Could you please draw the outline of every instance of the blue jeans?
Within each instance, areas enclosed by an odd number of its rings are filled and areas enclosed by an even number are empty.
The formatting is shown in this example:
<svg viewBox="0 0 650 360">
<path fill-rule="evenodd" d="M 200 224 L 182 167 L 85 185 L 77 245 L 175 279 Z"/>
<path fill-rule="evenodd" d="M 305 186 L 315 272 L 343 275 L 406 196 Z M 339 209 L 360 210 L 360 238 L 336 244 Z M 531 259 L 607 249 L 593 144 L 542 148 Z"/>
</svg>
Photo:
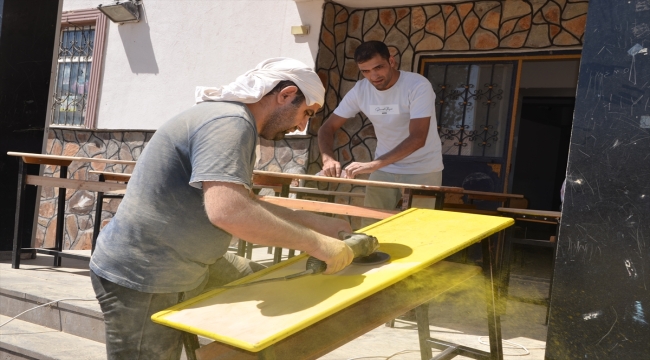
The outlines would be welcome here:
<svg viewBox="0 0 650 360">
<path fill-rule="evenodd" d="M 176 293 L 145 293 L 118 285 L 98 276 L 94 272 L 90 272 L 91 282 L 103 313 L 106 330 L 106 345 L 108 360 L 122 359 L 129 360 L 147 359 L 158 360 L 176 360 L 180 358 L 182 347 L 182 332 L 172 328 L 154 323 L 150 319 L 153 314 L 163 310 L 211 289 L 228 283 L 264 268 L 263 266 L 228 252 L 214 264 L 209 267 L 209 275 L 203 283 L 193 290 Z"/>
</svg>

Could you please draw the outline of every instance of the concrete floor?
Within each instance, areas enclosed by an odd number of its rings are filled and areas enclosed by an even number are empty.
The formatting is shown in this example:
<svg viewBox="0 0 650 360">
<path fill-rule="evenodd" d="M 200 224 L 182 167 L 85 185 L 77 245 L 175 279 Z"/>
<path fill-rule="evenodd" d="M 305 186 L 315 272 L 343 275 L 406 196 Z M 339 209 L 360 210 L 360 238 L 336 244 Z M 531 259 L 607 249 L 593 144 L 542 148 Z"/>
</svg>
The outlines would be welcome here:
<svg viewBox="0 0 650 360">
<path fill-rule="evenodd" d="M 482 277 L 477 276 L 471 281 L 465 283 L 462 287 L 458 287 L 431 302 L 429 314 L 432 337 L 483 350 L 489 350 L 488 346 L 482 344 L 478 341 L 487 342 L 487 331 L 486 308 L 484 297 L 484 283 Z M 323 360 L 367 359 L 385 359 L 401 351 L 410 351 L 390 357 L 395 360 L 411 360 L 420 359 L 416 322 L 397 318 L 394 328 L 381 326 L 322 357 Z M 531 353 L 527 355 L 521 347 L 504 342 L 505 359 L 543 359 L 547 328 L 544 324 L 546 313 L 546 306 L 524 303 L 516 301 L 508 301 L 506 315 L 502 316 L 502 324 L 503 339 L 526 347 Z M 57 293 L 47 294 L 55 298 L 69 297 L 72 292 L 79 293 L 80 297 L 94 296 L 88 276 L 87 262 L 63 258 L 63 267 L 55 269 L 51 267 L 51 256 L 39 255 L 38 259 L 24 261 L 20 271 L 12 270 L 9 261 L 0 262 L 0 277 L 3 288 L 12 278 L 14 272 L 21 277 L 27 276 L 47 279 L 53 286 L 46 291 Z M 514 265 L 510 292 L 521 296 L 536 297 L 544 297 L 548 292 L 548 282 L 537 278 L 528 276 L 534 267 L 544 267 L 547 261 L 534 254 L 529 254 L 524 258 L 526 275 L 517 275 L 519 265 Z M 252 258 L 259 262 L 268 264 L 272 259 L 272 255 L 267 254 L 266 248 L 256 248 Z M 97 304 L 89 302 L 83 305 L 95 309 Z M 21 288 L 20 284 L 14 282 L 14 287 Z"/>
<path fill-rule="evenodd" d="M 431 337 L 483 350 L 489 352 L 489 346 L 481 343 L 488 343 L 487 317 L 484 288 L 485 284 L 482 277 L 474 277 L 472 280 L 433 300 L 430 304 L 429 314 Z M 420 360 L 417 327 L 414 320 L 396 319 L 395 328 L 381 326 L 322 357 L 321 360 L 384 359 L 399 352 L 405 352 L 389 358 L 393 360 Z M 514 301 L 507 301 L 507 314 L 501 317 L 502 333 L 504 341 L 504 359 L 544 360 L 547 327 L 545 323 L 547 309 L 546 306 Z M 548 279 L 534 277 L 550 275 L 550 254 L 523 252 L 511 268 L 510 295 L 543 299 L 548 293 Z M 268 254 L 265 247 L 254 250 L 253 259 L 264 264 L 270 264 L 273 256 Z M 460 356 L 454 359 L 470 359 Z M 434 357 L 438 350 L 433 349 Z"/>
</svg>

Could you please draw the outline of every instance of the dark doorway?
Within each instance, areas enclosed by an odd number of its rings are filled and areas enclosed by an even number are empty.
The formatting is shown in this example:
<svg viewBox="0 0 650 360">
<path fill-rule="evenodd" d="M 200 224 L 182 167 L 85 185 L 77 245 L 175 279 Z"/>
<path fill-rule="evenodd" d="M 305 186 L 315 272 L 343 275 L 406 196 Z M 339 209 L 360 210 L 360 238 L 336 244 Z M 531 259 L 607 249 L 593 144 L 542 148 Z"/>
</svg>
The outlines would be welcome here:
<svg viewBox="0 0 650 360">
<path fill-rule="evenodd" d="M 561 205 L 560 192 L 566 173 L 566 169 L 575 101 L 575 98 L 553 97 L 524 97 L 522 104 L 513 174 L 512 193 L 524 194 L 529 201 L 528 209 L 559 211 Z"/>
<path fill-rule="evenodd" d="M 48 0 L 0 0 L 0 110 L 0 177 L 0 251 L 10 251 L 13 239 L 18 171 L 18 159 L 6 155 L 7 151 L 28 152 L 40 153 L 42 148 L 44 127 L 48 114 L 48 94 L 59 8 L 59 2 Z M 32 222 L 37 193 L 35 187 L 28 185 L 26 206 L 23 213 L 25 225 L 24 229 L 23 247 L 29 247 L 32 233 Z M 32 168 L 31 173 L 37 172 L 39 168 Z"/>
</svg>

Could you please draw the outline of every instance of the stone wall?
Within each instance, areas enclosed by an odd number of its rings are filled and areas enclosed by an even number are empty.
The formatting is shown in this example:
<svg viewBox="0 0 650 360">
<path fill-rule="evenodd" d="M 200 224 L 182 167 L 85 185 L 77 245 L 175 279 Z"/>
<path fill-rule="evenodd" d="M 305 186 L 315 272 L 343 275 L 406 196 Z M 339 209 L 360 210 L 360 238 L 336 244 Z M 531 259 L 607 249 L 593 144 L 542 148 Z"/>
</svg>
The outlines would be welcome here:
<svg viewBox="0 0 650 360">
<path fill-rule="evenodd" d="M 354 50 L 362 41 L 377 40 L 385 42 L 396 59 L 401 70 L 418 71 L 415 59 L 418 54 L 465 52 L 505 53 L 528 50 L 556 50 L 582 47 L 588 1 L 557 0 L 505 1 L 484 1 L 369 9 L 351 9 L 332 2 L 325 3 L 318 57 L 316 64 L 318 73 L 326 87 L 326 104 L 310 124 L 309 134 L 316 135 L 321 124 L 333 111 L 344 96 L 361 76 L 353 59 Z M 358 115 L 353 119 L 349 120 L 335 136 L 335 155 L 343 165 L 356 161 L 371 161 L 376 145 L 376 139 L 372 125 L 364 116 Z M 322 166 L 316 138 L 310 143 L 308 174 L 315 174 Z M 349 186 L 332 184 L 328 189 L 344 191 L 364 191 Z M 349 203 L 349 198 L 345 197 L 335 200 L 341 203 Z M 357 199 L 351 203 L 358 204 L 363 200 Z M 324 189 L 327 184 L 317 184 Z"/>
<path fill-rule="evenodd" d="M 153 131 L 94 131 L 51 129 L 48 134 L 46 154 L 58 155 L 126 160 L 137 160 L 144 147 L 153 135 Z M 77 250 L 90 249 L 93 232 L 93 227 L 95 216 L 96 193 L 83 190 L 76 190 L 67 189 L 66 194 L 64 241 L 63 248 Z M 50 187 L 43 187 L 38 217 L 38 226 L 35 237 L 35 247 L 53 247 L 55 242 L 58 191 Z M 80 180 L 98 180 L 98 175 L 89 173 L 90 170 L 123 173 L 131 173 L 134 165 L 123 165 L 95 162 L 87 163 L 74 161 L 68 168 L 68 178 Z M 120 199 L 104 199 L 102 218 L 102 226 L 109 222 L 117 209 Z M 59 167 L 46 165 L 43 171 L 45 176 L 59 176 Z"/>
<path fill-rule="evenodd" d="M 137 160 L 146 145 L 153 135 L 154 131 L 98 131 L 51 129 L 48 134 L 46 154 L 124 160 Z M 74 250 L 90 249 L 93 233 L 93 227 L 95 219 L 96 193 L 83 190 L 67 190 L 66 195 L 64 242 L 63 248 Z M 309 139 L 294 138 L 276 142 L 261 139 L 257 169 L 293 173 L 305 173 L 309 143 Z M 35 243 L 35 247 L 53 247 L 55 242 L 58 191 L 50 187 L 42 188 Z M 134 165 L 109 164 L 97 162 L 86 163 L 82 162 L 72 162 L 68 169 L 68 178 L 82 180 L 98 181 L 98 175 L 89 173 L 91 170 L 124 173 L 132 173 Z M 121 199 L 104 199 L 101 221 L 102 227 L 106 225 L 114 215 Z M 59 176 L 59 166 L 44 166 L 44 176 Z"/>
</svg>

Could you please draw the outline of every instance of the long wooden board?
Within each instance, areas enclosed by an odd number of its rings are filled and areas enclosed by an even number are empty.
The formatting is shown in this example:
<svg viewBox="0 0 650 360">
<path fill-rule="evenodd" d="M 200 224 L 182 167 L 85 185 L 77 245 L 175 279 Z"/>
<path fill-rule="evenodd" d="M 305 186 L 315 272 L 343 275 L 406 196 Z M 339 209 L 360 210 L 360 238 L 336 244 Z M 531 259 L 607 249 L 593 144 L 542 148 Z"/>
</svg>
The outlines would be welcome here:
<svg viewBox="0 0 650 360">
<path fill-rule="evenodd" d="M 216 289 L 151 316 L 154 322 L 210 338 L 248 351 L 257 352 L 363 299 L 376 293 L 470 245 L 513 224 L 513 220 L 509 218 L 478 215 L 423 209 L 410 209 L 361 230 L 378 238 L 381 244 L 380 250 L 391 255 L 391 259 L 388 263 L 372 266 L 352 265 L 334 275 L 314 275 L 287 281 L 267 283 L 232 289 Z M 237 284 L 263 279 L 282 277 L 305 270 L 306 255 L 301 255 L 232 283 Z"/>
<path fill-rule="evenodd" d="M 437 191 L 448 193 L 462 193 L 464 189 L 457 187 L 436 186 L 399 183 L 395 183 L 356 179 L 339 178 L 331 177 L 310 175 L 302 174 L 284 173 L 265 171 L 255 170 L 254 174 L 272 177 L 299 179 L 315 181 L 323 181 L 327 182 L 351 184 L 355 185 L 370 186 L 396 188 L 402 188 Z"/>
<path fill-rule="evenodd" d="M 79 180 L 70 179 L 53 177 L 48 177 L 32 175 L 27 175 L 26 179 L 26 183 L 32 185 L 51 187 L 55 187 L 78 190 L 85 190 L 97 192 L 124 192 L 127 187 L 126 184 Z"/>
<path fill-rule="evenodd" d="M 296 210 L 303 210 L 315 212 L 335 214 L 340 215 L 355 216 L 376 219 L 385 219 L 398 213 L 400 211 L 394 210 L 389 210 L 365 207 L 350 205 L 324 202 L 307 200 L 268 196 L 258 196 L 259 200 Z"/>
<path fill-rule="evenodd" d="M 136 161 L 114 159 L 96 158 L 79 157 L 67 156 L 51 155 L 41 154 L 28 153 L 16 152 L 7 152 L 7 155 L 12 156 L 17 156 L 32 159 L 39 160 L 44 160 L 44 163 L 47 163 L 46 160 L 61 161 L 71 161 L 92 162 L 96 162 L 116 164 L 122 164 L 131 165 L 136 164 Z"/>
</svg>

